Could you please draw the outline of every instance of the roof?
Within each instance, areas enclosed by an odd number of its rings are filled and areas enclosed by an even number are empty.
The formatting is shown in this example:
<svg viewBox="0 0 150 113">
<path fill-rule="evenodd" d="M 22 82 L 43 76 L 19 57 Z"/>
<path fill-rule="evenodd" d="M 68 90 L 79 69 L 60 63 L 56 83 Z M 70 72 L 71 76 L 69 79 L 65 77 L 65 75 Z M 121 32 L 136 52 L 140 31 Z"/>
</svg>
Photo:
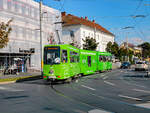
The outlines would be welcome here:
<svg viewBox="0 0 150 113">
<path fill-rule="evenodd" d="M 106 29 L 100 25 L 96 23 L 95 24 L 95 20 L 91 21 L 87 19 L 89 18 L 85 17 L 86 18 L 80 17 L 82 18 L 69 14 L 66 15 L 66 12 L 62 12 L 62 21 L 64 22 L 63 26 L 78 25 L 83 25 L 88 26 L 101 31 L 102 32 L 106 33 L 113 36 L 115 35 L 113 34 Z"/>
<path fill-rule="evenodd" d="M 122 47 L 127 46 L 131 48 L 134 48 L 135 46 L 135 45 L 131 43 L 123 42 L 120 46 Z"/>
</svg>

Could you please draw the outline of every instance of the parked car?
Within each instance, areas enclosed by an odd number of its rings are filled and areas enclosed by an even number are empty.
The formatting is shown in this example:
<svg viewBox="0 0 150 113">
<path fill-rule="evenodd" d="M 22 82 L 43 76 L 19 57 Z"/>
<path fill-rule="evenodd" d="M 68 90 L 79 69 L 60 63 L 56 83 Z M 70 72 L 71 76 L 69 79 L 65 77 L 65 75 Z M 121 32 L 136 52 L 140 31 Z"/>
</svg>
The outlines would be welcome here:
<svg viewBox="0 0 150 113">
<path fill-rule="evenodd" d="M 135 71 L 139 71 L 138 70 L 140 71 L 143 70 L 144 71 L 148 70 L 148 64 L 144 61 L 138 61 L 140 62 L 136 62 L 135 67 Z"/>
<path fill-rule="evenodd" d="M 129 68 L 130 68 L 131 65 L 130 62 L 123 62 L 121 66 L 122 69 Z"/>
</svg>

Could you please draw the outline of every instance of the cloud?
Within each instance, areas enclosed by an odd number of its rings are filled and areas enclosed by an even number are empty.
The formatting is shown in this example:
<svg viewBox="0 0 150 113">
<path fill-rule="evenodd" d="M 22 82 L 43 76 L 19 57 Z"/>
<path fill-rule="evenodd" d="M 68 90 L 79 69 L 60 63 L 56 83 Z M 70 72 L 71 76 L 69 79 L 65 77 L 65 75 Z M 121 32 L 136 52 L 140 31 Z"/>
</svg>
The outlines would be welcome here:
<svg viewBox="0 0 150 113">
<path fill-rule="evenodd" d="M 129 37 L 128 42 L 136 45 L 142 44 L 144 41 L 140 38 L 130 38 Z"/>
</svg>

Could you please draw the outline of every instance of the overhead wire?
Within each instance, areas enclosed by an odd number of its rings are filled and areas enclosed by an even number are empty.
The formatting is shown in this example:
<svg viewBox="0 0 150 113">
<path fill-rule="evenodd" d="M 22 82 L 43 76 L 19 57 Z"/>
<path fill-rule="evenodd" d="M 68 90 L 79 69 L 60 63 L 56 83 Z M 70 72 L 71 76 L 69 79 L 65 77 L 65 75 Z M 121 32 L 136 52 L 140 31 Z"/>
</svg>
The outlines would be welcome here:
<svg viewBox="0 0 150 113">
<path fill-rule="evenodd" d="M 66 0 L 61 1 L 63 2 L 60 1 L 60 5 L 62 7 L 58 10 L 62 11 L 65 11 L 64 5 L 65 7 Z"/>
</svg>

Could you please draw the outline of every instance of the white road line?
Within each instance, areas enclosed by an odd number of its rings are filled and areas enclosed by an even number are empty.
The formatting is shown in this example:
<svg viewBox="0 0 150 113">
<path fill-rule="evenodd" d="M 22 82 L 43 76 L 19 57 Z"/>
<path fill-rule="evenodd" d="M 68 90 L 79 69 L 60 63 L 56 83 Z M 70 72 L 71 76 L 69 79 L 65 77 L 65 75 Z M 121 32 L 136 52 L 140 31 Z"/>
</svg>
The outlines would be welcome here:
<svg viewBox="0 0 150 113">
<path fill-rule="evenodd" d="M 139 107 L 150 108 L 150 103 L 145 103 L 141 104 L 134 104 Z"/>
<path fill-rule="evenodd" d="M 150 91 L 138 89 L 132 89 L 135 91 L 147 93 L 150 93 Z"/>
<path fill-rule="evenodd" d="M 87 112 L 90 113 L 113 113 L 111 112 L 106 111 L 104 110 L 94 109 Z"/>
<path fill-rule="evenodd" d="M 143 99 L 132 97 L 131 97 L 123 95 L 119 95 L 117 96 L 121 97 L 134 100 L 141 101 Z"/>
<path fill-rule="evenodd" d="M 112 86 L 116 86 L 114 85 L 116 84 L 106 81 L 103 82 Z"/>
<path fill-rule="evenodd" d="M 106 74 L 102 74 L 101 77 L 104 77 L 105 75 Z"/>
<path fill-rule="evenodd" d="M 0 90 L 10 91 L 15 92 L 19 91 L 23 91 L 25 90 L 14 89 L 12 88 L 0 87 Z"/>
<path fill-rule="evenodd" d="M 102 79 L 107 79 L 109 77 L 107 76 Z"/>
<path fill-rule="evenodd" d="M 95 90 L 97 89 L 95 89 L 84 85 L 80 85 L 83 87 L 94 91 Z"/>
</svg>

